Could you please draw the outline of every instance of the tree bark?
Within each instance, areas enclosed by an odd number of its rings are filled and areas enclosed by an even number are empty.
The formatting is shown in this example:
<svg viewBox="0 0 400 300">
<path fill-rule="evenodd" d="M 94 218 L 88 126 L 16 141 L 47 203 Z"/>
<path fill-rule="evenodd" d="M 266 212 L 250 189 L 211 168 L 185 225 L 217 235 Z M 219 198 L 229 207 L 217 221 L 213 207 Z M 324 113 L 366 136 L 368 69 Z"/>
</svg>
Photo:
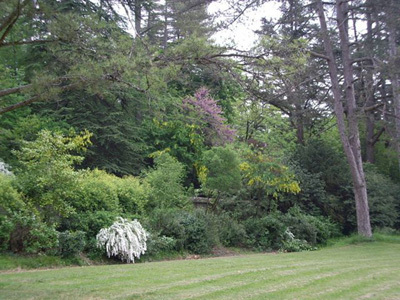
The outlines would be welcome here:
<svg viewBox="0 0 400 300">
<path fill-rule="evenodd" d="M 400 91 L 399 76 L 396 61 L 399 60 L 398 55 L 396 40 L 396 28 L 393 20 L 390 18 L 387 23 L 388 27 L 388 37 L 389 49 L 390 77 L 392 89 L 395 120 L 395 130 L 394 135 L 399 167 L 400 169 Z"/>
<path fill-rule="evenodd" d="M 142 15 L 142 1 L 144 0 L 135 0 L 134 14 L 135 20 L 135 29 L 138 36 L 141 36 L 141 31 L 142 31 L 141 27 Z"/>
<path fill-rule="evenodd" d="M 368 237 L 372 237 L 372 233 L 369 216 L 369 210 L 367 193 L 365 177 L 362 163 L 358 124 L 356 112 L 356 104 L 354 92 L 352 60 L 350 54 L 347 21 L 347 2 L 340 0 L 336 0 L 337 20 L 342 54 L 345 95 L 344 101 L 347 108 L 347 126 L 341 94 L 341 88 L 339 82 L 338 69 L 335 62 L 334 54 L 326 22 L 324 9 L 322 1 L 317 0 L 317 10 L 321 27 L 321 33 L 323 38 L 325 51 L 328 58 L 328 64 L 334 101 L 334 108 L 339 132 L 344 151 L 351 170 L 356 207 L 358 234 Z"/>
<path fill-rule="evenodd" d="M 366 116 L 365 120 L 366 124 L 366 149 L 365 158 L 367 162 L 371 163 L 375 163 L 375 151 L 374 147 L 376 142 L 374 133 L 375 129 L 375 110 L 366 111 Z M 374 68 L 372 61 L 368 60 L 366 63 L 365 90 L 365 95 L 366 99 L 365 104 L 366 107 L 373 107 L 376 103 L 374 95 L 374 86 L 373 82 Z M 367 27 L 366 52 L 367 57 L 373 57 L 373 42 L 372 23 L 373 25 L 370 0 L 366 3 L 369 4 L 367 8 L 366 16 L 367 20 Z"/>
</svg>

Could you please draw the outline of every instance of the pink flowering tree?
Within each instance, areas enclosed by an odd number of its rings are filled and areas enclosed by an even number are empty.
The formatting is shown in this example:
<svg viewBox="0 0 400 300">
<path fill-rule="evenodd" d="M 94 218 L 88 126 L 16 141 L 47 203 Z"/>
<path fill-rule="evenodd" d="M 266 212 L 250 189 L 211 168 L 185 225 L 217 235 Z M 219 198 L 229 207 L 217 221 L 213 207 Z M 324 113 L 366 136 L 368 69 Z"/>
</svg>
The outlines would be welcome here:
<svg viewBox="0 0 400 300">
<path fill-rule="evenodd" d="M 183 100 L 183 108 L 186 113 L 190 124 L 195 124 L 198 128 L 199 134 L 203 135 L 207 145 L 212 146 L 223 145 L 231 142 L 234 140 L 236 131 L 226 124 L 226 120 L 222 115 L 222 110 L 220 106 L 218 106 L 217 101 L 210 96 L 207 88 L 202 87 L 195 93 L 194 97 L 188 97 Z"/>
</svg>

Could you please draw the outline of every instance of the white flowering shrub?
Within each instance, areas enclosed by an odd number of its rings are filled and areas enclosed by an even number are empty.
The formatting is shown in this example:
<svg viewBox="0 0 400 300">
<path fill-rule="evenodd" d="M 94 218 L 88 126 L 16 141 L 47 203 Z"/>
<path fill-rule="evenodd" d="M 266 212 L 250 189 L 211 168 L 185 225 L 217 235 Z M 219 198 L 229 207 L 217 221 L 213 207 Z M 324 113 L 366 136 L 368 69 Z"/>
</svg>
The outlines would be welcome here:
<svg viewBox="0 0 400 300">
<path fill-rule="evenodd" d="M 1 161 L 0 162 L 0 173 L 7 175 L 13 175 L 13 173 L 8 169 L 9 167 L 7 164 Z"/>
<path fill-rule="evenodd" d="M 315 250 L 306 240 L 302 240 L 295 238 L 295 235 L 291 232 L 289 228 L 287 228 L 284 233 L 284 237 L 282 241 L 282 245 L 281 250 L 282 250 L 286 252 L 294 252 Z"/>
<path fill-rule="evenodd" d="M 108 257 L 115 256 L 119 257 L 122 261 L 126 261 L 127 263 L 134 262 L 134 258 L 140 258 L 140 256 L 146 252 L 147 248 L 146 242 L 148 235 L 141 225 L 137 220 L 131 221 L 119 217 L 117 221 L 112 224 L 109 228 L 102 228 L 96 237 L 97 243 L 97 247 L 105 249 Z"/>
</svg>

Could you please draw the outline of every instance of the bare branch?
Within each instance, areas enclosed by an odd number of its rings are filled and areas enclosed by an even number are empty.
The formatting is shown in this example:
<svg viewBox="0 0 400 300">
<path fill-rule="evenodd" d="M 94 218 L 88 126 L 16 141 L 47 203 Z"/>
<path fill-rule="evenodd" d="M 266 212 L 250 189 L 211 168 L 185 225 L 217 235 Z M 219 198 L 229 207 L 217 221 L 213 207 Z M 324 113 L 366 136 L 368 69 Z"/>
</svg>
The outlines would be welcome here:
<svg viewBox="0 0 400 300">
<path fill-rule="evenodd" d="M 0 43 L 0 47 L 4 47 L 20 45 L 34 44 L 38 44 L 49 43 L 60 41 L 60 39 L 56 39 L 48 40 L 44 39 L 41 39 L 37 40 L 19 41 Z"/>
<path fill-rule="evenodd" d="M 28 84 L 28 85 L 21 86 L 13 88 L 3 89 L 5 90 L 0 90 L 0 97 L 12 94 L 17 93 L 30 88 L 32 87 L 32 84 Z"/>
<path fill-rule="evenodd" d="M 384 105 L 384 103 L 380 103 L 373 105 L 374 106 L 366 107 L 364 109 L 364 111 L 367 112 L 373 111 L 380 107 Z"/>
<path fill-rule="evenodd" d="M 39 96 L 34 96 L 24 101 L 8 106 L 4 108 L 0 109 L 0 115 L 5 113 L 16 109 L 21 107 L 26 106 L 36 101 L 40 100 Z"/>
<path fill-rule="evenodd" d="M 309 53 L 313 56 L 321 58 L 327 60 L 329 60 L 329 57 L 323 54 L 318 53 L 313 51 L 309 51 Z"/>
</svg>

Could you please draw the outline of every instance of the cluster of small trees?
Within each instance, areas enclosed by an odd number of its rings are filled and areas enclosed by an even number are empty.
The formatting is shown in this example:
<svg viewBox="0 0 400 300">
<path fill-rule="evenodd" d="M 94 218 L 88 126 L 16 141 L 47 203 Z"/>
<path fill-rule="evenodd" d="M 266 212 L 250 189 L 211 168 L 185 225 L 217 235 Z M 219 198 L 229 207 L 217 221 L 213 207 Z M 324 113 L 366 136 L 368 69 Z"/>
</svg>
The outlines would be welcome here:
<svg viewBox="0 0 400 300">
<path fill-rule="evenodd" d="M 115 9 L 114 1 L 89 2 L 40 0 L 35 5 L 30 1 L 9 1 L 0 3 L 0 125 L 0 164 L 2 196 L 0 211 L 3 249 L 37 251 L 63 244 L 60 249 L 71 249 L 67 244 L 75 240 L 78 249 L 96 249 L 94 239 L 101 228 L 111 226 L 117 216 L 140 220 L 150 232 L 149 249 L 207 251 L 216 244 L 256 247 L 261 249 L 285 247 L 304 248 L 322 240 L 314 236 L 353 232 L 357 227 L 360 234 L 370 236 L 375 227 L 399 228 L 399 200 L 396 185 L 399 181 L 398 150 L 399 123 L 397 50 L 400 25 L 394 12 L 398 7 L 397 1 L 335 1 L 331 3 L 301 0 L 281 1 L 281 16 L 276 20 L 263 20 L 258 41 L 251 50 L 245 51 L 215 45 L 209 36 L 215 29 L 207 12 L 208 1 L 152 1 L 148 0 L 118 1 L 125 12 L 122 17 Z M 207 214 L 194 212 L 189 198 L 194 195 L 210 197 L 212 202 Z M 232 1 L 232 22 L 261 1 Z M 336 22 L 327 21 L 326 14 L 335 14 Z M 386 187 L 384 193 L 378 190 L 380 185 Z M 223 222 L 235 225 L 227 229 Z"/>
</svg>

